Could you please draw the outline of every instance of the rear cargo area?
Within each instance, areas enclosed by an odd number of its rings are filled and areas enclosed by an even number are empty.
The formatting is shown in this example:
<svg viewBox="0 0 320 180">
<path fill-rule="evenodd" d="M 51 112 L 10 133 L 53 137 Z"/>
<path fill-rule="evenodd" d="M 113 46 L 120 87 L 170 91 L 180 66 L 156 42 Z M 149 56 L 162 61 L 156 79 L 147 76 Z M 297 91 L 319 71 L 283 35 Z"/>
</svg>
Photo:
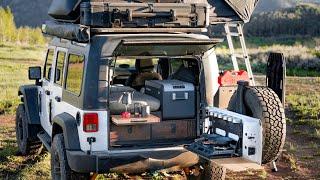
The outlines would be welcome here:
<svg viewBox="0 0 320 180">
<path fill-rule="evenodd" d="M 199 71 L 198 61 L 195 59 L 189 59 L 177 58 L 173 59 L 159 58 L 133 59 L 134 64 L 128 60 L 119 58 L 110 72 L 112 79 L 108 98 L 110 114 L 110 148 L 141 148 L 182 145 L 188 143 L 193 142 L 197 135 L 197 108 L 196 104 L 197 100 L 197 91 Z"/>
</svg>

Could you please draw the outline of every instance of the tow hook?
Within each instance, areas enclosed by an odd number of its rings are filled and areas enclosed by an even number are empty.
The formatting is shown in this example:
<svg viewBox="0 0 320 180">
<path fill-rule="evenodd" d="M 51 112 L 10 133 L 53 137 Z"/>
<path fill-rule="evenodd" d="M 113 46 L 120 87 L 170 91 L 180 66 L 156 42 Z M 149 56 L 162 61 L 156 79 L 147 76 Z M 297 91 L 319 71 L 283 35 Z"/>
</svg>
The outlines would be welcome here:
<svg viewBox="0 0 320 180">
<path fill-rule="evenodd" d="M 94 137 L 89 137 L 87 138 L 87 142 L 88 142 L 90 146 L 90 150 L 88 151 L 87 152 L 87 153 L 89 156 L 92 152 L 92 144 L 96 142 L 96 138 Z"/>
</svg>

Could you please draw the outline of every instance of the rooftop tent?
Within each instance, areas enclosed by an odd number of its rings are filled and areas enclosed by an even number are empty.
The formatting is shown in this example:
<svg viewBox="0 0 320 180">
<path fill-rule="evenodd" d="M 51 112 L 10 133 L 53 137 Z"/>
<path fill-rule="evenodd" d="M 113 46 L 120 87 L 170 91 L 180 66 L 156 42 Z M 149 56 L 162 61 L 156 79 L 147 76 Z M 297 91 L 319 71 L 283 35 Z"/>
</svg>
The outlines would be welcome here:
<svg viewBox="0 0 320 180">
<path fill-rule="evenodd" d="M 259 0 L 225 0 L 225 2 L 229 4 L 229 5 L 239 16 L 244 22 L 248 22 L 250 20 L 251 16 L 255 9 Z M 211 1 L 213 0 L 209 0 Z"/>
<path fill-rule="evenodd" d="M 83 2 L 93 2 L 116 3 L 133 3 L 131 2 L 140 3 L 207 3 L 211 5 L 210 12 L 210 18 L 211 24 L 223 23 L 227 22 L 238 21 L 248 22 L 259 0 L 53 0 L 49 8 L 48 14 L 52 17 L 57 20 L 71 22 L 75 22 L 79 20 L 80 14 L 80 4 Z"/>
<path fill-rule="evenodd" d="M 212 24 L 229 22 L 236 21 L 242 21 L 246 23 L 249 22 L 250 19 L 256 7 L 259 0 L 184 0 L 184 2 L 193 3 L 197 2 L 198 3 L 203 3 L 203 2 L 207 3 L 211 5 L 210 14 L 210 20 Z"/>
<path fill-rule="evenodd" d="M 82 1 L 83 0 L 52 0 L 51 4 L 48 11 L 48 15 L 57 20 L 59 20 L 73 22 L 77 20 L 79 18 L 80 14 L 79 6 Z"/>
</svg>

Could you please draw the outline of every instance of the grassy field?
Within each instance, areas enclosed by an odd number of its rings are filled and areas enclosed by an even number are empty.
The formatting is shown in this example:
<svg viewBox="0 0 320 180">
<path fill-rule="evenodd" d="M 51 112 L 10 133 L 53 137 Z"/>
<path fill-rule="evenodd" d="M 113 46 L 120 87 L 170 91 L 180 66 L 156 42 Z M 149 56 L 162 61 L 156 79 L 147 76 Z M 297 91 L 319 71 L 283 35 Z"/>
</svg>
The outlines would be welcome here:
<svg viewBox="0 0 320 180">
<path fill-rule="evenodd" d="M 320 178 L 319 174 L 320 170 L 318 166 L 320 162 L 320 77 L 307 78 L 289 77 L 287 81 L 287 106 L 288 136 L 283 156 L 280 159 L 279 166 L 280 172 L 276 173 L 271 173 L 270 169 L 266 166 L 266 171 L 256 174 L 251 172 L 242 173 L 240 177 L 254 179 L 278 179 L 285 178 L 289 179 L 298 178 L 311 178 L 315 179 Z M 19 101 L 17 94 L 18 85 L 32 83 L 28 81 L 27 70 L 29 66 L 42 65 L 43 63 L 45 47 L 15 47 L 12 45 L 0 45 L 0 149 L 0 179 L 50 179 L 50 155 L 44 152 L 39 156 L 33 156 L 23 157 L 18 154 L 15 142 L 14 117 L 15 109 Z M 166 175 L 159 173 L 153 173 L 136 176 L 136 178 L 171 179 L 179 179 L 183 176 L 177 175 Z M 276 45 L 262 50 L 256 48 L 250 50 L 251 53 L 256 52 L 261 54 L 261 57 L 265 57 L 267 52 L 278 49 Z M 125 179 L 129 176 L 114 174 L 100 175 L 99 179 Z M 281 46 L 282 49 L 287 49 L 287 53 L 294 52 L 295 47 Z M 238 179 L 239 175 L 230 175 L 228 179 Z M 228 52 L 222 48 L 218 50 L 222 55 Z M 263 77 L 258 77 L 259 82 L 264 83 Z M 307 47 L 303 52 L 309 52 Z M 300 55 L 303 56 L 312 56 L 310 55 Z"/>
<path fill-rule="evenodd" d="M 33 66 L 42 65 L 43 63 L 45 48 L 43 47 L 27 47 L 19 46 L 17 47 L 13 45 L 0 45 L 0 90 L 1 88 L 0 95 L 0 115 L 7 114 L 13 114 L 16 106 L 19 102 L 17 95 L 17 90 L 19 85 L 31 83 L 28 80 L 28 67 Z"/>
<path fill-rule="evenodd" d="M 279 52 L 283 53 L 286 58 L 287 68 L 287 76 L 305 76 L 320 77 L 320 50 L 316 46 L 310 47 L 299 44 L 294 44 L 289 46 L 281 44 L 273 44 L 271 45 L 266 45 L 258 46 L 248 45 L 253 47 L 248 49 L 248 53 L 249 53 L 253 71 L 256 73 L 263 74 L 266 72 L 266 67 L 268 56 L 270 52 Z M 229 49 L 225 46 L 220 46 L 217 50 L 218 57 L 221 65 L 228 67 L 232 66 L 229 55 Z M 239 65 L 244 68 L 245 66 L 244 62 L 239 61 Z M 238 48 L 237 53 L 241 54 L 241 50 Z"/>
</svg>

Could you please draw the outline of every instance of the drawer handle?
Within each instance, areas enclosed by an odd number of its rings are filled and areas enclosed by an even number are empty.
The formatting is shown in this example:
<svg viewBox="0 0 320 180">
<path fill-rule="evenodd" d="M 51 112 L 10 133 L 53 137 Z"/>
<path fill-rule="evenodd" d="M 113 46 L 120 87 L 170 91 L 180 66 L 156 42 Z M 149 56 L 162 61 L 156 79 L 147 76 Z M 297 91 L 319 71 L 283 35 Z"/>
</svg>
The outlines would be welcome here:
<svg viewBox="0 0 320 180">
<path fill-rule="evenodd" d="M 172 134 L 176 134 L 176 128 L 177 130 L 176 125 L 177 124 L 171 124 L 171 132 Z"/>
<path fill-rule="evenodd" d="M 132 127 L 128 127 L 127 131 L 129 133 L 127 134 L 132 134 L 133 131 Z"/>
</svg>

